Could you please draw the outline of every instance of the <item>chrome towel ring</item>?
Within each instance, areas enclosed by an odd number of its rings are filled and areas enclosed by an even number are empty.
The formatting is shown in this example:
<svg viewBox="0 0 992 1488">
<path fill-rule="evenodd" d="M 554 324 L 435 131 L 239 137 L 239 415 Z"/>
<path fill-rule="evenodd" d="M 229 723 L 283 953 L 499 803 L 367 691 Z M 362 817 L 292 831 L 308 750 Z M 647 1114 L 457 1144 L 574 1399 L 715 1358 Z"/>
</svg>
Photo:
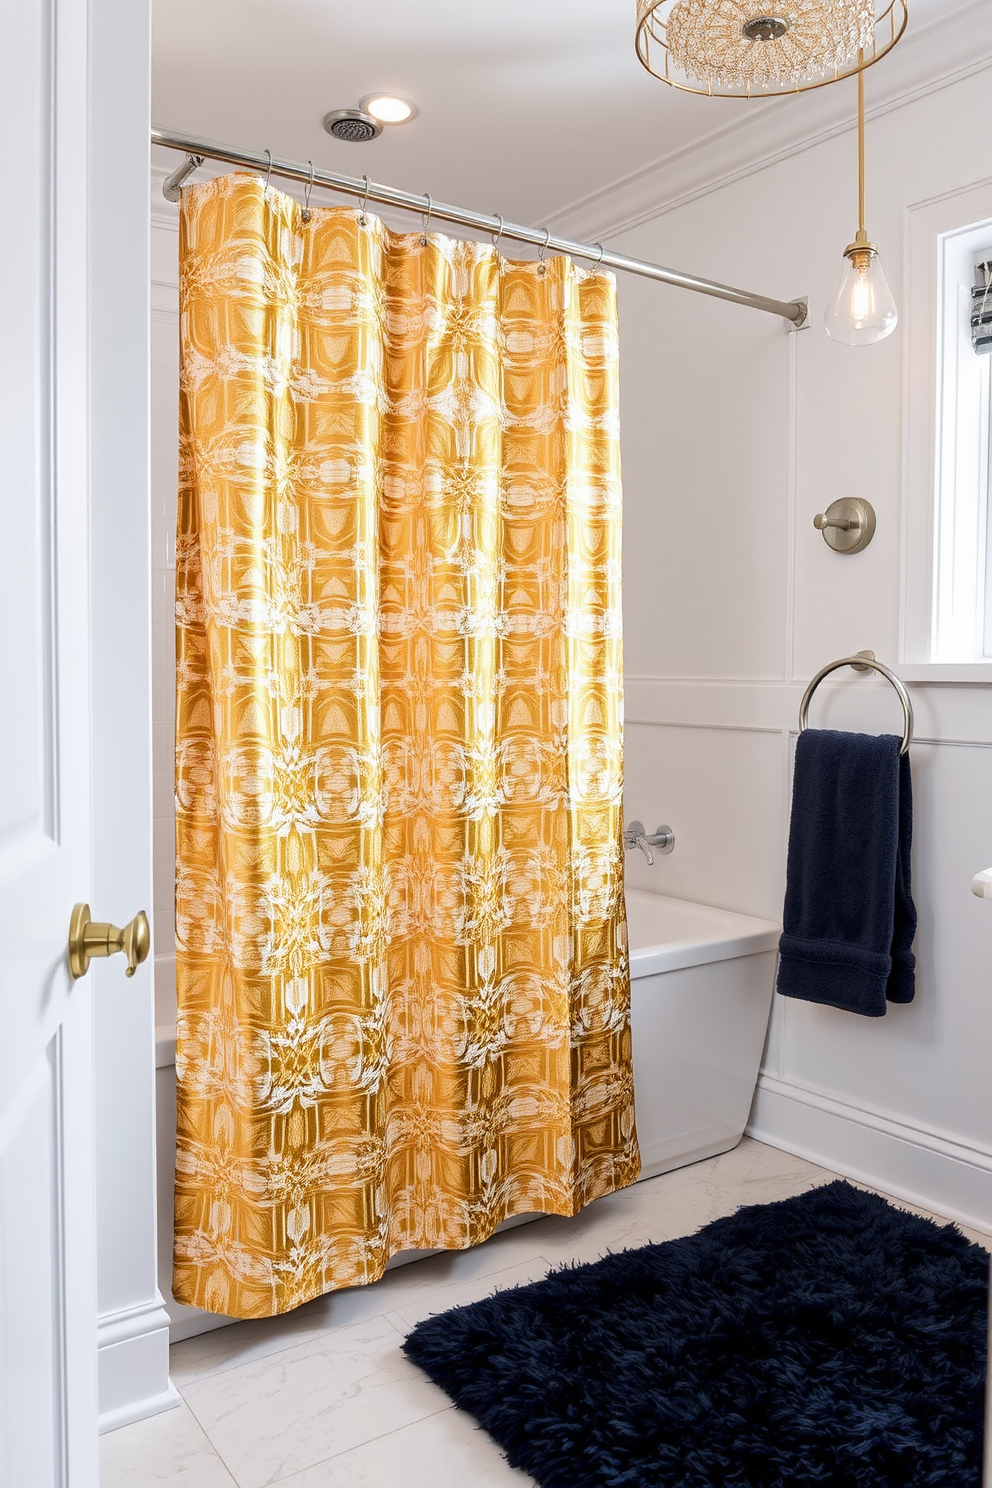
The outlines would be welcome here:
<svg viewBox="0 0 992 1488">
<path fill-rule="evenodd" d="M 902 705 L 905 723 L 903 740 L 899 754 L 907 754 L 913 741 L 914 717 L 912 702 L 902 681 L 885 665 L 877 661 L 873 652 L 865 651 L 833 662 L 824 667 L 815 675 L 804 693 L 800 709 L 799 720 L 800 733 L 807 728 L 809 705 L 816 688 L 828 675 L 838 669 L 849 666 L 862 671 L 873 670 L 885 677 L 895 689 Z"/>
</svg>

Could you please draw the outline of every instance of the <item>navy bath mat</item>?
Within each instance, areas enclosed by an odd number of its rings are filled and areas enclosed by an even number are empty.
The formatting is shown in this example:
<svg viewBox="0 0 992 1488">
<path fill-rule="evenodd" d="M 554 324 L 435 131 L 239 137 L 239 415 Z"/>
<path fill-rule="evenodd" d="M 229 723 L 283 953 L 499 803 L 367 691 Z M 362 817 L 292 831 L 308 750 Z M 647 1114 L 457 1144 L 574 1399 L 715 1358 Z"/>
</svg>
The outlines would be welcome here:
<svg viewBox="0 0 992 1488">
<path fill-rule="evenodd" d="M 980 1488 L 989 1256 L 955 1230 L 915 1217 L 840 1181 L 795 1198 L 743 1209 L 689 1237 L 607 1257 L 420 1322 L 404 1344 L 405 1353 L 496 1439 L 512 1465 L 532 1475 L 543 1488 L 855 1488 Z"/>
</svg>

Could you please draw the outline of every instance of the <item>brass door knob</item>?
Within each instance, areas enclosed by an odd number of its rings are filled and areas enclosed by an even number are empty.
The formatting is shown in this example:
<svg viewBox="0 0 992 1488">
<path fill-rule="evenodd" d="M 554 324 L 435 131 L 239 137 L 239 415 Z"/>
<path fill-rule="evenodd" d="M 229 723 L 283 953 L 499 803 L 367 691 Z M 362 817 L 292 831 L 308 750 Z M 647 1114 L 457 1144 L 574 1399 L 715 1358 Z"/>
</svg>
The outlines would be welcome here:
<svg viewBox="0 0 992 1488">
<path fill-rule="evenodd" d="M 126 974 L 129 978 L 147 957 L 150 949 L 150 928 L 146 912 L 140 911 L 122 930 L 109 923 L 90 921 L 90 907 L 83 903 L 75 904 L 71 917 L 69 936 L 69 966 L 72 977 L 76 980 L 86 974 L 91 959 L 109 956 L 123 951 L 128 962 Z"/>
</svg>

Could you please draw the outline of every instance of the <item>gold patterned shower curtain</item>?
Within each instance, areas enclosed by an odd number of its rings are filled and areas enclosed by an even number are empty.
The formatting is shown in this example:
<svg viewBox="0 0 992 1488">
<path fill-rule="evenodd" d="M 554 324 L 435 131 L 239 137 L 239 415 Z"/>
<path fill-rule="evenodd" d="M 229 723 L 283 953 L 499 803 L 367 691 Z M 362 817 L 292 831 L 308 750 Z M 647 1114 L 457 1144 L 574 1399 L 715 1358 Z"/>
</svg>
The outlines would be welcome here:
<svg viewBox="0 0 992 1488">
<path fill-rule="evenodd" d="M 175 1294 L 180 1301 L 244 1319 L 278 1313 L 332 1289 L 375 1280 L 398 1249 L 465 1247 L 486 1239 L 507 1216 L 536 1211 L 565 1214 L 637 1177 L 621 846 L 622 734 L 617 332 L 614 281 L 563 259 L 510 264 L 488 244 L 397 234 L 345 207 L 311 212 L 253 176 L 233 175 L 184 190 L 181 220 L 181 480 L 177 567 L 177 825 L 178 1123 Z"/>
</svg>

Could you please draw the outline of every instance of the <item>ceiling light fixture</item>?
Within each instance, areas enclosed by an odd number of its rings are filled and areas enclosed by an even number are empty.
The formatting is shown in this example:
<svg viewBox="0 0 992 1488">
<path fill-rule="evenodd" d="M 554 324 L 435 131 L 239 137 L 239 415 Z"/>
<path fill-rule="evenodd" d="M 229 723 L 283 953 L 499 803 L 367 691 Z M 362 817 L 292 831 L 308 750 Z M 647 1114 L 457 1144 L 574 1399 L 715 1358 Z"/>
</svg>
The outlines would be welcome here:
<svg viewBox="0 0 992 1488">
<path fill-rule="evenodd" d="M 801 92 L 828 85 L 876 63 L 894 47 L 907 27 L 908 0 L 780 0 L 763 10 L 759 0 L 637 0 L 636 47 L 638 58 L 649 72 L 677 89 L 711 96 L 766 97 Z"/>
<path fill-rule="evenodd" d="M 419 114 L 418 106 L 411 100 L 400 96 L 381 93 L 367 94 L 360 101 L 360 109 L 383 124 L 394 125 L 409 122 Z"/>
<path fill-rule="evenodd" d="M 636 49 L 639 60 L 651 74 L 679 90 L 712 96 L 752 99 L 800 93 L 858 76 L 859 226 L 855 239 L 844 251 L 844 265 L 824 319 L 829 336 L 854 346 L 881 341 L 895 329 L 899 314 L 882 269 L 876 245 L 870 241 L 865 226 L 865 130 L 864 71 L 890 52 L 904 34 L 908 21 L 908 0 L 773 0 L 770 8 L 762 10 L 760 0 L 637 0 Z"/>
</svg>

